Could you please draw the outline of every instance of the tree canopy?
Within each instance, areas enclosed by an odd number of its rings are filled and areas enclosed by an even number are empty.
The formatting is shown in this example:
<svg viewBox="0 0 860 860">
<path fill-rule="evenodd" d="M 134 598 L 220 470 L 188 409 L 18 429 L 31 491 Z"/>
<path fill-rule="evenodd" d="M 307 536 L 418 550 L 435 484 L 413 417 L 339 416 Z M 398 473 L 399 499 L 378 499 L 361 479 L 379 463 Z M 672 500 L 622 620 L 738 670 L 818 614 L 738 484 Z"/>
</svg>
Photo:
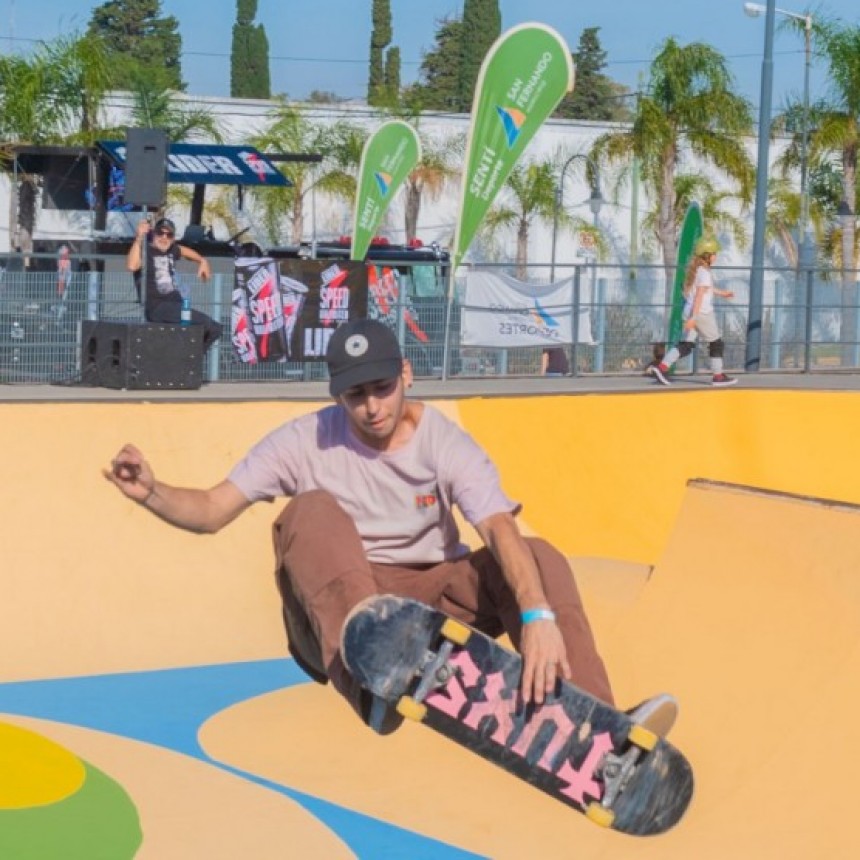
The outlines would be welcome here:
<svg viewBox="0 0 860 860">
<path fill-rule="evenodd" d="M 435 38 L 435 47 L 424 53 L 419 73 L 419 81 L 405 92 L 404 101 L 416 110 L 436 110 L 466 113 L 470 111 L 480 67 L 489 49 L 501 33 L 501 17 L 497 0 L 465 0 L 463 18 L 447 17 L 439 20 Z"/>
<path fill-rule="evenodd" d="M 112 71 L 112 86 L 117 89 L 129 89 L 137 71 L 141 71 L 152 78 L 160 87 L 184 91 L 181 69 L 181 37 L 178 31 L 178 19 L 173 16 L 161 16 L 161 0 L 109 0 L 93 10 L 87 33 L 103 38 Z"/>
<path fill-rule="evenodd" d="M 582 30 L 577 51 L 572 54 L 576 68 L 575 89 L 563 99 L 554 115 L 563 118 L 596 121 L 619 121 L 629 118 L 629 112 L 624 103 L 625 88 L 604 74 L 602 70 L 606 67 L 606 54 L 600 42 L 598 26 Z"/>
<path fill-rule="evenodd" d="M 407 89 L 403 100 L 415 110 L 460 111 L 459 88 L 460 55 L 463 26 L 461 20 L 456 18 L 444 18 L 438 22 L 438 28 L 435 35 L 436 43 L 435 47 L 424 54 L 419 72 L 419 81 Z"/>
<path fill-rule="evenodd" d="M 736 184 L 736 196 L 746 202 L 751 198 L 754 169 L 744 145 L 744 136 L 752 132 L 752 118 L 749 103 L 733 90 L 734 83 L 724 56 L 709 45 L 701 43 L 680 44 L 670 37 L 663 44 L 651 64 L 645 92 L 638 98 L 632 128 L 603 135 L 595 144 L 591 155 L 600 162 L 629 164 L 636 158 L 642 180 L 655 206 L 654 231 L 667 267 L 674 265 L 677 242 L 677 231 L 681 215 L 676 178 L 682 166 L 692 159 L 711 164 Z"/>
</svg>

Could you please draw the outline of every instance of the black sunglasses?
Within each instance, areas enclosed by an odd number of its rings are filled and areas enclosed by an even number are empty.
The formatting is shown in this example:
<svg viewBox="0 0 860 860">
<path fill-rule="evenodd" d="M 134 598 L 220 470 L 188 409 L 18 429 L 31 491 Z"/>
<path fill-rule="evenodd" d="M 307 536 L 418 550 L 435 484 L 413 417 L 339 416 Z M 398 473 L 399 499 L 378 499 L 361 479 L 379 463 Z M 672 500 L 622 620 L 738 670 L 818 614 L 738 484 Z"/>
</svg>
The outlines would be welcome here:
<svg viewBox="0 0 860 860">
<path fill-rule="evenodd" d="M 156 235 L 170 237 L 171 239 L 175 235 L 172 231 L 164 229 L 159 229 L 156 231 Z"/>
</svg>

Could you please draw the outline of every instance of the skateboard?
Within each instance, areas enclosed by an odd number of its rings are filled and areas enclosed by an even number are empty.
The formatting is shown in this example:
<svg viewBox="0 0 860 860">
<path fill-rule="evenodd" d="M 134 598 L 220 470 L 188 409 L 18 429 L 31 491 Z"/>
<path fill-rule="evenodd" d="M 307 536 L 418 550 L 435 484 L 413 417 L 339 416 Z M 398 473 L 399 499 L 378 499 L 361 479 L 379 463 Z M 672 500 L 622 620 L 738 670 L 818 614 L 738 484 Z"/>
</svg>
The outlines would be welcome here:
<svg viewBox="0 0 860 860">
<path fill-rule="evenodd" d="M 361 686 L 397 709 L 400 715 L 423 723 L 580 812 L 598 825 L 633 835 L 653 835 L 665 832 L 680 820 L 692 798 L 694 780 L 690 764 L 676 748 L 629 717 L 563 680 L 541 706 L 524 704 L 518 692 L 522 665 L 521 657 L 484 634 L 421 603 L 391 595 L 377 595 L 358 604 L 349 615 L 342 630 L 341 653 L 349 671 Z"/>
</svg>

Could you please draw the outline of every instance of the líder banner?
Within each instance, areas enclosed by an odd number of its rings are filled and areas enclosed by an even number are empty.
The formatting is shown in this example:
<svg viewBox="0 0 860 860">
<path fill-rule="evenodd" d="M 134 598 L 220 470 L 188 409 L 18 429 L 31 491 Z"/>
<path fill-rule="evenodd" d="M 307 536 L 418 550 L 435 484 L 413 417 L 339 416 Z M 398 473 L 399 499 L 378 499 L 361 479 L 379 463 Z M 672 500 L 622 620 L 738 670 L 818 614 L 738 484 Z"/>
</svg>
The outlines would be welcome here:
<svg viewBox="0 0 860 860">
<path fill-rule="evenodd" d="M 390 120 L 381 125 L 365 143 L 359 170 L 350 256 L 351 260 L 363 260 L 390 204 L 397 191 L 421 159 L 420 141 L 413 127 L 401 120 Z"/>
<path fill-rule="evenodd" d="M 476 84 L 468 142 L 461 204 L 452 256 L 456 268 L 471 243 L 479 225 L 521 154 L 545 120 L 550 116 L 566 93 L 574 88 L 574 66 L 566 41 L 554 29 L 541 24 L 529 23 L 517 26 L 502 34 L 491 47 L 482 64 Z"/>
<path fill-rule="evenodd" d="M 166 157 L 167 180 L 172 183 L 191 184 L 231 184 L 247 186 L 274 186 L 285 187 L 292 184 L 263 153 L 251 146 L 179 143 L 170 143 Z M 116 165 L 122 168 L 126 167 L 126 145 L 124 141 L 97 141 L 98 145 Z"/>
</svg>

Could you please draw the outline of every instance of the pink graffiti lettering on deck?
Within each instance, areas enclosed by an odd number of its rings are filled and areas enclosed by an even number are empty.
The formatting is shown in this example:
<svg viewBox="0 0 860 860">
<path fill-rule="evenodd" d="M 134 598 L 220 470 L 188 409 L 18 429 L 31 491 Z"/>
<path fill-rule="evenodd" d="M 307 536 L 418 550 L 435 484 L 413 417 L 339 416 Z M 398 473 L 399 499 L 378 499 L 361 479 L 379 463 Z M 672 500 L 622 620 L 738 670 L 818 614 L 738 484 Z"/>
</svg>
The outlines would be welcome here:
<svg viewBox="0 0 860 860">
<path fill-rule="evenodd" d="M 568 717 L 562 706 L 557 703 L 542 706 L 535 711 L 531 719 L 526 723 L 513 751 L 525 757 L 532 742 L 542 727 L 548 723 L 554 727 L 555 731 L 552 739 L 538 764 L 545 769 L 550 771 L 552 762 L 565 741 L 575 729 L 575 725 Z"/>
<path fill-rule="evenodd" d="M 444 687 L 430 693 L 424 703 L 456 720 L 467 701 L 466 691 L 476 686 L 483 676 L 485 680 L 483 691 L 487 702 L 472 702 L 461 722 L 473 729 L 477 729 L 482 719 L 490 715 L 496 719 L 497 727 L 490 739 L 525 759 L 531 744 L 544 726 L 549 725 L 554 729 L 552 739 L 536 766 L 548 772 L 557 754 L 577 727 L 559 703 L 545 704 L 535 710 L 513 746 L 507 744 L 514 728 L 512 717 L 517 707 L 517 690 L 508 698 L 503 697 L 505 686 L 503 673 L 497 672 L 483 675 L 465 649 L 452 654 L 449 663 L 459 670 Z M 611 737 L 607 732 L 593 736 L 591 750 L 580 768 L 576 769 L 566 759 L 555 775 L 567 784 L 558 791 L 581 805 L 585 804 L 585 794 L 597 799 L 602 796 L 602 787 L 594 777 L 600 761 L 612 747 Z"/>
<path fill-rule="evenodd" d="M 612 747 L 611 736 L 607 733 L 602 733 L 593 737 L 593 746 L 579 770 L 573 768 L 569 761 L 565 761 L 556 775 L 567 783 L 567 787 L 560 789 L 561 793 L 584 806 L 584 797 L 586 793 L 598 800 L 602 797 L 602 787 L 592 778 L 601 759 Z"/>
<path fill-rule="evenodd" d="M 469 727 L 477 730 L 482 719 L 487 716 L 495 716 L 497 723 L 497 728 L 491 739 L 499 745 L 504 745 L 513 730 L 511 699 L 502 699 L 501 694 L 505 686 L 504 679 L 501 673 L 496 673 L 487 676 L 486 685 L 483 692 L 487 698 L 486 702 L 473 702 L 463 721 Z"/>
</svg>

